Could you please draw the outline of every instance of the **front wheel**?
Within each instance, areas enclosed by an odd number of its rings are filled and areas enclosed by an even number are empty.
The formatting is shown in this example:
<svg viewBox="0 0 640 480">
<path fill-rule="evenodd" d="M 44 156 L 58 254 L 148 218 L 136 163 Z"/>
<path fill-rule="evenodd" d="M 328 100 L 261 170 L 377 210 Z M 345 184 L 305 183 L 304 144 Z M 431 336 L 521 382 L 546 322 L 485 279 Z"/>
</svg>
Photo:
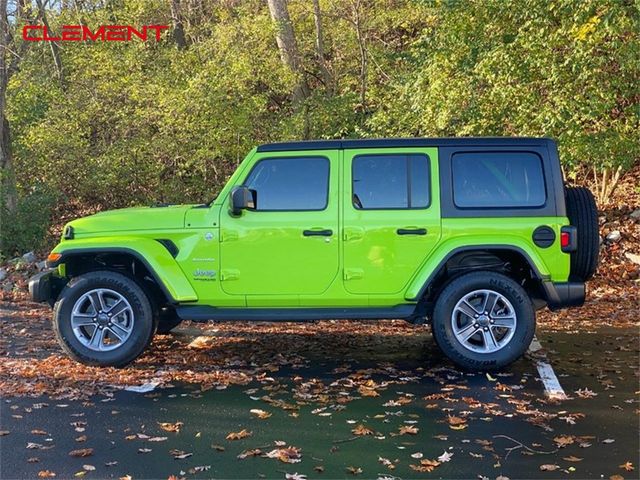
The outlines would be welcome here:
<svg viewBox="0 0 640 480">
<path fill-rule="evenodd" d="M 119 273 L 108 271 L 95 271 L 73 278 L 64 289 L 54 307 L 53 325 L 58 341 L 67 354 L 79 362 L 94 366 L 124 366 L 136 359 L 150 343 L 154 332 L 154 320 L 151 306 L 145 293 L 135 281 Z"/>
<path fill-rule="evenodd" d="M 435 305 L 432 321 L 432 330 L 437 344 L 450 359 L 460 367 L 471 370 L 488 370 L 497 369 L 510 364 L 522 356 L 532 341 L 535 330 L 535 314 L 531 300 L 525 290 L 511 278 L 495 272 L 474 272 L 462 276 L 452 281 L 440 294 Z"/>
</svg>

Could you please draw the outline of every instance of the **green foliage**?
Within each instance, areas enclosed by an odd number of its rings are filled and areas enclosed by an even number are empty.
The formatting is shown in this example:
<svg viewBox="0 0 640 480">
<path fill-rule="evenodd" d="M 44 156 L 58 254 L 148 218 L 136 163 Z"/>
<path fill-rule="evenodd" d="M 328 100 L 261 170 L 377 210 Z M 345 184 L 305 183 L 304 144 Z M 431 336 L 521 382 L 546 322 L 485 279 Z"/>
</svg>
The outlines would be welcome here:
<svg viewBox="0 0 640 480">
<path fill-rule="evenodd" d="M 513 2 L 495 0 L 484 2 L 449 2 L 443 6 L 431 8 L 432 26 L 424 30 L 408 52 L 411 65 L 387 91 L 384 105 L 370 122 L 376 134 L 391 132 L 395 135 L 522 135 L 555 137 L 559 142 L 562 160 L 569 169 L 584 165 L 600 168 L 620 165 L 627 168 L 640 158 L 639 127 L 639 106 L 640 58 L 638 54 L 640 25 L 638 7 L 632 3 L 615 0 L 570 1 L 566 0 L 529 0 Z M 397 112 L 405 112 L 399 122 Z"/>
<path fill-rule="evenodd" d="M 42 247 L 47 243 L 47 233 L 51 219 L 52 210 L 56 202 L 56 195 L 44 189 L 36 189 L 27 195 L 21 196 L 18 200 L 15 212 L 10 213 L 5 210 L 3 206 L 0 212 L 0 257 L 11 258 Z"/>
<path fill-rule="evenodd" d="M 565 169 L 627 167 L 640 158 L 639 123 L 640 46 L 637 2 L 621 0 L 534 0 L 442 1 L 392 0 L 360 2 L 359 16 L 367 60 L 366 102 L 360 102 L 362 56 L 355 27 L 356 1 L 323 0 L 324 56 L 335 85 L 323 85 L 315 49 L 315 31 L 311 1 L 289 0 L 289 8 L 311 94 L 303 105 L 295 107 L 290 96 L 297 79 L 281 62 L 266 2 L 255 0 L 241 2 L 205 0 L 201 2 L 183 2 L 188 49 L 177 49 L 169 31 L 160 42 L 66 42 L 61 50 L 64 85 L 56 78 L 50 47 L 42 42 L 31 45 L 9 85 L 8 107 L 19 192 L 26 206 L 36 185 L 58 193 L 58 197 L 89 208 L 111 208 L 158 201 L 197 202 L 212 198 L 248 150 L 257 143 L 286 139 L 391 136 L 530 135 L 558 138 Z M 78 2 L 83 22 L 93 27 L 103 24 L 172 24 L 168 1 L 128 0 L 119 2 Z M 54 33 L 64 24 L 78 23 L 78 11 L 64 8 L 48 12 Z M 38 235 L 19 220 L 27 238 Z"/>
</svg>

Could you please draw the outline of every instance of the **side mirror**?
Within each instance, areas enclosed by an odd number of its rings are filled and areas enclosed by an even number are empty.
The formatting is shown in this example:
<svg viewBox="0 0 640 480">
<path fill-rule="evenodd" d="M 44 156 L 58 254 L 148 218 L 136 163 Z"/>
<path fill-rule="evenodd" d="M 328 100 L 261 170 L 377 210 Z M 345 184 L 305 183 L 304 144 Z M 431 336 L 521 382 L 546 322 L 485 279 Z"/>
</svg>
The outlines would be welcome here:
<svg viewBox="0 0 640 480">
<path fill-rule="evenodd" d="M 256 191 L 243 186 L 236 186 L 231 190 L 230 197 L 230 206 L 229 211 L 230 215 L 236 217 L 241 215 L 243 209 L 255 209 L 256 201 Z"/>
</svg>

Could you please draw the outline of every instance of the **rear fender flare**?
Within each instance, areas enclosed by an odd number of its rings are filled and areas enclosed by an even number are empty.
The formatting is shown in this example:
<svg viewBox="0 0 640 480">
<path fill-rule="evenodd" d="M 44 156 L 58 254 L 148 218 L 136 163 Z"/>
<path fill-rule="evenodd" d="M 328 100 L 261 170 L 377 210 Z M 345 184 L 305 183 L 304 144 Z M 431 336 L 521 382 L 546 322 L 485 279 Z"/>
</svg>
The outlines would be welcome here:
<svg viewBox="0 0 640 480">
<path fill-rule="evenodd" d="M 416 301 L 423 296 L 438 274 L 445 266 L 447 262 L 455 255 L 463 252 L 474 251 L 487 251 L 508 250 L 520 254 L 528 263 L 536 278 L 541 281 L 545 281 L 550 279 L 550 275 L 543 262 L 538 256 L 527 251 L 524 246 L 516 246 L 512 244 L 488 244 L 479 243 L 471 245 L 460 246 L 453 248 L 441 248 L 431 256 L 429 259 L 421 268 L 410 284 L 409 288 L 405 291 L 405 300 Z"/>
</svg>

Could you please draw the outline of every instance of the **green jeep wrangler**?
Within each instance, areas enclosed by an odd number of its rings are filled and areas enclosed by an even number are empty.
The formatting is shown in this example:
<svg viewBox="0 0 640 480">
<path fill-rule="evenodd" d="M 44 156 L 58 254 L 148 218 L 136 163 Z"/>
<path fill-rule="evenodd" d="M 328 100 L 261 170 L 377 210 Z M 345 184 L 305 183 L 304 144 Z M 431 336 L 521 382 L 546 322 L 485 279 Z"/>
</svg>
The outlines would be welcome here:
<svg viewBox="0 0 640 480">
<path fill-rule="evenodd" d="M 325 319 L 404 319 L 417 324 L 429 320 L 437 344 L 452 361 L 465 368 L 477 370 L 500 368 L 521 357 L 533 339 L 536 309 L 580 306 L 585 300 L 585 284 L 597 267 L 599 241 L 596 204 L 587 188 L 565 188 L 555 142 L 542 138 L 467 138 L 335 140 L 265 144 L 252 150 L 213 202 L 195 205 L 163 205 L 107 211 L 70 222 L 64 228 L 62 240 L 47 258 L 50 269 L 30 279 L 31 299 L 53 305 L 54 329 L 62 348 L 73 358 L 88 365 L 123 366 L 138 358 L 157 332 L 166 333 L 183 321 L 227 320 L 302 321 Z"/>
</svg>

